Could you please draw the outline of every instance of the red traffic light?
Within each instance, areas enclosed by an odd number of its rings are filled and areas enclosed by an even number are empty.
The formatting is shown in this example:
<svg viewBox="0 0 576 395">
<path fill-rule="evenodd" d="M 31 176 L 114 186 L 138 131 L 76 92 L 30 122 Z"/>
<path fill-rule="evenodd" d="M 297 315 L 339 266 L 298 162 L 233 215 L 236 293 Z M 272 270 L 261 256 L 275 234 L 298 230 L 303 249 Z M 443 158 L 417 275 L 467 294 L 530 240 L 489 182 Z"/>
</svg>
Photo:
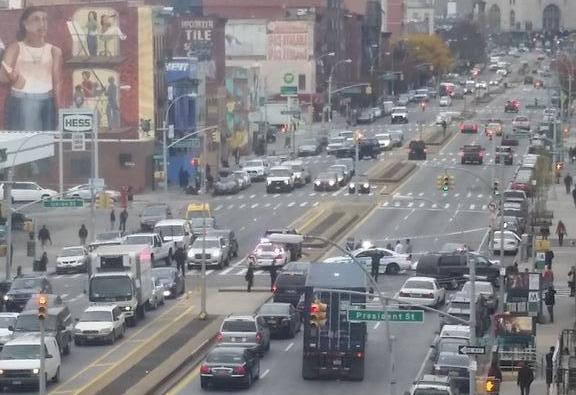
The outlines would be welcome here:
<svg viewBox="0 0 576 395">
<path fill-rule="evenodd" d="M 198 158 L 192 158 L 190 162 L 192 166 L 197 167 L 199 163 L 199 162 Z"/>
<path fill-rule="evenodd" d="M 40 320 L 44 320 L 46 318 L 48 305 L 48 300 L 46 295 L 42 294 L 41 293 L 38 297 L 37 301 L 38 307 L 38 317 Z"/>
</svg>

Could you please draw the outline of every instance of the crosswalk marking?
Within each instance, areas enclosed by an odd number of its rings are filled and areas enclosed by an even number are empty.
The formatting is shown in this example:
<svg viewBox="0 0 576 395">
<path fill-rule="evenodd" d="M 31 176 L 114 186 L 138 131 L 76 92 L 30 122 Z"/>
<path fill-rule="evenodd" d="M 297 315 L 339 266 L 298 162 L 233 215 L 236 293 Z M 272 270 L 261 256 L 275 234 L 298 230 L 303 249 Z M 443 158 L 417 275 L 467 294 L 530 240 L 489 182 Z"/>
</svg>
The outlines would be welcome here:
<svg viewBox="0 0 576 395">
<path fill-rule="evenodd" d="M 225 275 L 229 273 L 236 268 L 234 267 L 230 267 L 228 268 L 223 270 L 218 273 L 221 275 Z"/>
<path fill-rule="evenodd" d="M 424 196 L 424 192 L 421 192 L 417 195 L 420 197 Z"/>
<path fill-rule="evenodd" d="M 422 201 L 419 205 L 420 208 L 424 207 L 425 205 L 424 201 L 423 203 Z"/>
<path fill-rule="evenodd" d="M 484 194 L 479 194 L 478 197 L 478 199 L 482 199 L 483 195 Z"/>
<path fill-rule="evenodd" d="M 317 202 L 314 202 L 313 207 L 314 207 L 318 206 L 320 202 L 319 201 L 315 201 Z"/>
<path fill-rule="evenodd" d="M 271 203 L 268 203 L 264 204 L 264 207 L 267 208 L 271 206 Z"/>
<path fill-rule="evenodd" d="M 447 209 L 451 206 L 450 205 L 449 203 L 446 203 L 444 208 Z"/>
<path fill-rule="evenodd" d="M 455 193 L 454 196 L 456 198 L 460 196 L 460 193 Z"/>
<path fill-rule="evenodd" d="M 487 205 L 482 205 L 482 210 L 487 210 Z"/>
<path fill-rule="evenodd" d="M 233 209 L 235 206 L 234 204 L 230 204 L 227 208 L 229 210 Z"/>
<path fill-rule="evenodd" d="M 246 207 L 246 203 L 245 205 L 244 203 L 240 205 L 239 208 L 240 209 L 242 209 Z"/>
<path fill-rule="evenodd" d="M 219 205 L 213 210 L 217 211 L 221 210 L 223 207 L 223 205 Z"/>
<path fill-rule="evenodd" d="M 382 205 L 383 207 L 387 207 L 390 203 L 389 201 L 385 201 Z"/>
<path fill-rule="evenodd" d="M 302 203 L 301 202 L 300 207 L 304 207 L 309 203 L 306 201 Z"/>
<path fill-rule="evenodd" d="M 257 195 L 253 194 L 250 196 L 250 199 L 254 199 L 256 196 Z"/>
<path fill-rule="evenodd" d="M 256 206 L 257 208 L 259 204 L 257 203 L 256 203 L 252 205 L 251 208 L 252 209 L 256 208 Z"/>
<path fill-rule="evenodd" d="M 476 204 L 471 204 L 470 206 L 470 210 L 474 210 L 476 206 L 474 205 Z"/>
<path fill-rule="evenodd" d="M 412 207 L 414 204 L 414 202 L 409 202 L 407 206 L 410 207 Z"/>
<path fill-rule="evenodd" d="M 296 204 L 293 200 L 293 202 L 291 202 L 286 206 L 288 207 L 292 207 Z"/>
<path fill-rule="evenodd" d="M 66 298 L 70 295 L 66 293 L 65 293 L 61 295 L 61 298 L 65 299 Z"/>
</svg>

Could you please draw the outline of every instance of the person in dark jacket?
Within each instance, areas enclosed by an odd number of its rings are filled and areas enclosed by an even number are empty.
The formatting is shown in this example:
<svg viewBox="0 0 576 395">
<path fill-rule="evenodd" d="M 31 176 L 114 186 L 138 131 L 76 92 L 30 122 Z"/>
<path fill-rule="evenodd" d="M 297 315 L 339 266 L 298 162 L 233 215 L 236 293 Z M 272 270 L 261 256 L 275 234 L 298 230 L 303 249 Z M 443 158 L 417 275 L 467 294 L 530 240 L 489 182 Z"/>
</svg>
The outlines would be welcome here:
<svg viewBox="0 0 576 395">
<path fill-rule="evenodd" d="M 186 260 L 187 259 L 186 254 L 183 247 L 179 246 L 176 250 L 173 257 L 176 262 L 177 269 L 181 271 L 183 276 L 185 276 L 185 272 Z"/>
<path fill-rule="evenodd" d="M 546 382 L 548 390 L 548 392 L 553 381 L 553 360 L 555 349 L 555 347 L 550 347 L 549 353 L 546 354 L 545 359 L 545 366 Z"/>
<path fill-rule="evenodd" d="M 572 191 L 572 195 L 575 206 L 576 206 L 576 189 L 575 187 Z"/>
<path fill-rule="evenodd" d="M 550 319 L 550 323 L 554 323 L 554 313 L 555 297 L 556 291 L 555 291 L 553 286 L 549 286 L 547 291 L 545 292 L 544 301 L 548 311 Z"/>
<path fill-rule="evenodd" d="M 46 225 L 43 225 L 41 229 L 39 230 L 38 234 L 38 238 L 41 243 L 43 249 L 46 245 L 48 241 L 49 241 L 52 246 L 52 242 L 49 230 L 47 229 Z"/>
<path fill-rule="evenodd" d="M 119 217 L 119 230 L 125 232 L 126 230 L 126 226 L 128 215 L 126 208 L 124 208 Z"/>
<path fill-rule="evenodd" d="M 112 206 L 110 213 L 110 229 L 113 230 L 114 230 L 115 227 L 116 215 L 114 208 Z"/>
<path fill-rule="evenodd" d="M 84 224 L 82 224 L 79 230 L 78 235 L 80 242 L 81 245 L 85 245 L 88 234 L 88 232 Z"/>
<path fill-rule="evenodd" d="M 380 265 L 380 261 L 382 256 L 380 253 L 376 252 L 372 255 L 371 260 L 371 275 L 376 283 L 377 282 L 378 282 L 379 269 Z"/>
<path fill-rule="evenodd" d="M 245 275 L 245 279 L 247 282 L 247 292 L 251 292 L 254 280 L 254 266 L 252 262 L 249 262 L 248 268 L 246 273 Z"/>
<path fill-rule="evenodd" d="M 534 379 L 534 374 L 528 365 L 524 362 L 520 362 L 521 366 L 518 372 L 517 379 L 517 384 L 520 388 L 520 395 L 530 395 L 530 386 Z"/>
<path fill-rule="evenodd" d="M 502 380 L 502 374 L 501 370 L 499 366 L 499 362 L 497 357 L 494 357 L 490 366 L 487 376 L 495 378 L 500 384 Z"/>
<path fill-rule="evenodd" d="M 555 256 L 553 251 L 551 250 L 549 250 L 545 252 L 545 265 L 549 266 L 551 267 L 554 257 Z"/>
<path fill-rule="evenodd" d="M 275 260 L 272 260 L 272 263 L 270 267 L 270 282 L 271 280 L 270 288 L 272 292 L 277 276 L 277 268 L 275 264 Z"/>
</svg>

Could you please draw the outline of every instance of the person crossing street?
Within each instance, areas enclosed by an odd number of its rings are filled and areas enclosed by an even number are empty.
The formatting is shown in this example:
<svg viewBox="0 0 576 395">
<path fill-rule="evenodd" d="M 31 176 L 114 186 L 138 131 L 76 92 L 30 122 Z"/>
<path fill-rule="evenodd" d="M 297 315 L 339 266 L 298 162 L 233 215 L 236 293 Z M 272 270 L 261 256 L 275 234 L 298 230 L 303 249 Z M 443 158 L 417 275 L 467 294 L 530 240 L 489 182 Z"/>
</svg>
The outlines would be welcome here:
<svg viewBox="0 0 576 395">
<path fill-rule="evenodd" d="M 177 269 L 181 271 L 183 276 L 185 276 L 186 265 L 186 261 L 187 257 L 183 247 L 179 246 L 176 250 L 173 257 L 176 262 Z"/>
<path fill-rule="evenodd" d="M 43 225 L 41 229 L 39 230 L 38 235 L 38 239 L 40 240 L 42 248 L 44 249 L 45 248 L 47 243 L 50 242 L 50 245 L 52 245 L 52 242 L 49 230 L 47 229 L 46 225 Z"/>
<path fill-rule="evenodd" d="M 88 231 L 84 224 L 82 224 L 78 232 L 78 236 L 80 240 L 80 244 L 83 245 L 87 244 L 86 243 L 86 240 L 88 236 Z"/>
</svg>

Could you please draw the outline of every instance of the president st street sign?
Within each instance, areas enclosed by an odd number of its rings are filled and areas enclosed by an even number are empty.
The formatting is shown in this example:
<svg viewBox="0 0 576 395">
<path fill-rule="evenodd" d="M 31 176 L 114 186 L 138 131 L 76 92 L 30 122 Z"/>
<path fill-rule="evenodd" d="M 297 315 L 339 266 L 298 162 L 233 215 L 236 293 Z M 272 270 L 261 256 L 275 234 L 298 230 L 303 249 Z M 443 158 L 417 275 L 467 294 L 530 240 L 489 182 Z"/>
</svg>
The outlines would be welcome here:
<svg viewBox="0 0 576 395">
<path fill-rule="evenodd" d="M 424 314 L 424 310 L 412 310 L 408 311 L 398 310 L 388 310 L 387 312 L 378 310 L 348 310 L 348 321 L 380 321 L 403 322 L 423 322 Z"/>
</svg>

